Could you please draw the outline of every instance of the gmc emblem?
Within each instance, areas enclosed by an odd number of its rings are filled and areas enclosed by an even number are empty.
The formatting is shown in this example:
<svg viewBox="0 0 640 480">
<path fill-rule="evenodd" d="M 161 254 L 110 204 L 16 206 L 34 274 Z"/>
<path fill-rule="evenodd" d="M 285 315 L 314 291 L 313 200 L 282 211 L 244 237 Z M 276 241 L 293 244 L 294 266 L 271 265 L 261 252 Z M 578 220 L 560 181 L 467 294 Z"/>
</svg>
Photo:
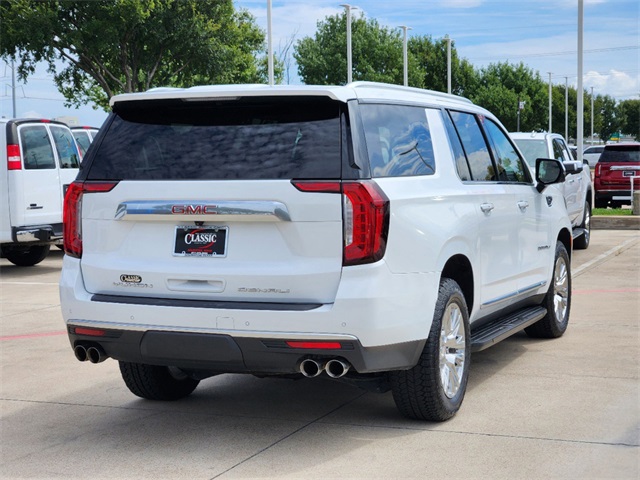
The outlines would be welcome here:
<svg viewBox="0 0 640 480">
<path fill-rule="evenodd" d="M 203 214 L 209 214 L 214 215 L 218 213 L 216 205 L 173 205 L 171 209 L 171 214 L 184 214 L 188 215 Z"/>
</svg>

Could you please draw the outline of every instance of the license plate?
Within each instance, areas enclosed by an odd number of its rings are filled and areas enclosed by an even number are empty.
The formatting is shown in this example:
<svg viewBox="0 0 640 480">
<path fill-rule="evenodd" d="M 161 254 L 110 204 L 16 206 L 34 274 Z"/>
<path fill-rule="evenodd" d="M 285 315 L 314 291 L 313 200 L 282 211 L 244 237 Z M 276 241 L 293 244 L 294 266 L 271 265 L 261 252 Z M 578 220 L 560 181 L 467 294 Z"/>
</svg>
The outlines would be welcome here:
<svg viewBox="0 0 640 480">
<path fill-rule="evenodd" d="M 203 227 L 201 226 L 176 226 L 174 250 L 173 256 L 217 257 L 225 257 L 228 232 L 228 227 L 212 226 Z"/>
<path fill-rule="evenodd" d="M 635 175 L 635 171 L 625 170 L 627 171 L 623 171 L 623 176 L 627 177 L 631 177 Z"/>
</svg>

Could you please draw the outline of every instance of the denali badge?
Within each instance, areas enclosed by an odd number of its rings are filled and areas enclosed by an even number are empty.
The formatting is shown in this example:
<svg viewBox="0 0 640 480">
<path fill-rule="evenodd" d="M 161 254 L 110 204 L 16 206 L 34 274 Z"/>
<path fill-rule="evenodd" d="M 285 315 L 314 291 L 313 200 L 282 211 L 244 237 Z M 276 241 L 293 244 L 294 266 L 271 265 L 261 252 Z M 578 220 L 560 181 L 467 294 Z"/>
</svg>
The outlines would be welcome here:
<svg viewBox="0 0 640 480">
<path fill-rule="evenodd" d="M 123 273 L 120 277 L 120 281 L 124 283 L 134 283 L 138 284 L 142 282 L 142 277 L 138 275 L 124 274 Z"/>
</svg>

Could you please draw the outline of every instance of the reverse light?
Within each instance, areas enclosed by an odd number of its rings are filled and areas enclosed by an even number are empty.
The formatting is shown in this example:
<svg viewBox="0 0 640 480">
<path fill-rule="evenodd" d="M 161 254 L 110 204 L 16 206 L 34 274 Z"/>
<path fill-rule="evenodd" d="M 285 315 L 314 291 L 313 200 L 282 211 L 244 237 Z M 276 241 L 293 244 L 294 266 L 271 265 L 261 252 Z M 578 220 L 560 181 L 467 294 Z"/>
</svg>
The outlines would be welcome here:
<svg viewBox="0 0 640 480">
<path fill-rule="evenodd" d="M 63 221 L 64 250 L 67 255 L 78 258 L 82 257 L 82 201 L 85 194 L 89 193 L 110 192 L 117 184 L 117 182 L 98 182 L 94 183 L 74 182 L 68 188 L 64 198 Z"/>
</svg>

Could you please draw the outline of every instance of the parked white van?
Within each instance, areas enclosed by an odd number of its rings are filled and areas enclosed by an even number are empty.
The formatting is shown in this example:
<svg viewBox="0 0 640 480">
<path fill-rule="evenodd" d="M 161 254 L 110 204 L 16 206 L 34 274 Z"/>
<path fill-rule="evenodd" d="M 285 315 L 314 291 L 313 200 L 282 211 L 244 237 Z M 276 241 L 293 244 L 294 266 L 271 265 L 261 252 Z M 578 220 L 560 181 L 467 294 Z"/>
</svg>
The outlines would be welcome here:
<svg viewBox="0 0 640 480">
<path fill-rule="evenodd" d="M 77 146 L 70 129 L 63 123 L 41 119 L 0 119 L 0 150 L 4 158 L 0 161 L 0 193 L 2 197 L 0 204 L 0 255 L 16 265 L 23 266 L 32 266 L 42 261 L 48 253 L 51 245 L 62 241 L 62 209 L 64 194 L 69 184 L 73 182 L 78 173 L 80 158 Z"/>
</svg>

